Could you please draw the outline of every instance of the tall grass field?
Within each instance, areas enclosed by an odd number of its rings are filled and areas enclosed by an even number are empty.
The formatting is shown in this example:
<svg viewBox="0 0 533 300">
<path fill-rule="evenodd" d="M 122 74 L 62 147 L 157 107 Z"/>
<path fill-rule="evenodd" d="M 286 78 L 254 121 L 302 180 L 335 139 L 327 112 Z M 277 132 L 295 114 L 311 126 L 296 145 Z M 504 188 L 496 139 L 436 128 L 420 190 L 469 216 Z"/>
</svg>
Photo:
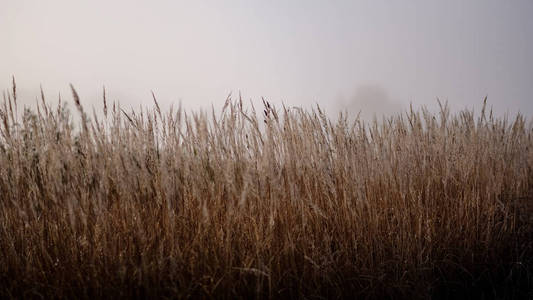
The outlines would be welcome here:
<svg viewBox="0 0 533 300">
<path fill-rule="evenodd" d="M 228 97 L 222 111 L 161 110 L 155 98 L 150 107 L 133 111 L 103 98 L 104 110 L 96 113 L 81 104 L 75 89 L 57 105 L 48 104 L 44 96 L 32 110 L 18 106 L 15 83 L 0 105 L 0 298 L 186 298 L 268 299 L 272 298 L 453 299 L 457 298 L 522 299 L 533 296 L 533 128 L 531 120 L 521 115 L 496 118 L 487 105 L 480 111 L 451 112 L 445 103 L 436 114 L 422 108 L 367 123 L 341 113 L 337 119 L 329 119 L 319 107 L 312 110 L 274 106 L 266 101 L 260 108 Z"/>
</svg>

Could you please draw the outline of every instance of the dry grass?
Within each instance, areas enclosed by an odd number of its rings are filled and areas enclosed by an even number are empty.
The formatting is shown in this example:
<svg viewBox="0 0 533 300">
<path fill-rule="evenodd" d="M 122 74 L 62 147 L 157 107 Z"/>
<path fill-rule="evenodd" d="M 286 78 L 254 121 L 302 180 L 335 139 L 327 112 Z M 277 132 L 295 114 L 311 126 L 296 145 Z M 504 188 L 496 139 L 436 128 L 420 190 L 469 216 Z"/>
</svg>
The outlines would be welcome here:
<svg viewBox="0 0 533 300">
<path fill-rule="evenodd" d="M 345 115 L 333 123 L 317 108 L 315 112 L 288 108 L 276 109 L 266 102 L 264 110 L 258 117 L 252 107 L 228 99 L 221 114 L 202 112 L 190 114 L 179 109 L 162 112 L 156 102 L 153 110 L 126 112 L 116 104 L 105 103 L 104 120 L 87 116 L 73 88 L 73 95 L 82 125 L 76 127 L 64 103 L 52 108 L 43 100 L 36 112 L 25 111 L 20 119 L 16 112 L 16 87 L 5 96 L 0 115 L 0 297 L 203 297 L 232 298 L 236 296 L 266 298 L 295 297 L 454 297 L 464 293 L 489 297 L 527 297 L 533 285 L 531 212 L 533 180 L 533 127 L 520 115 L 510 122 L 484 111 L 479 118 L 469 111 L 450 115 L 447 105 L 435 116 L 423 109 L 373 123 L 348 122 Z"/>
</svg>

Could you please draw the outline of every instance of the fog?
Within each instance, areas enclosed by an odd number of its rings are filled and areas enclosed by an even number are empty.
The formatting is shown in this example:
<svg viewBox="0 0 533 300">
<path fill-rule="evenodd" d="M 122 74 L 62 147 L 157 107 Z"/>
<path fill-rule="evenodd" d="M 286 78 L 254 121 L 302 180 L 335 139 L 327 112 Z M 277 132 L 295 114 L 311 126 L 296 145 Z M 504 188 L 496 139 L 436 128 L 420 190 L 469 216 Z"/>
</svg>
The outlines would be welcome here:
<svg viewBox="0 0 533 300">
<path fill-rule="evenodd" d="M 55 99 L 59 93 L 70 99 L 69 82 L 76 87 L 84 105 L 100 105 L 103 85 L 107 88 L 109 99 L 120 101 L 123 106 L 151 105 L 151 89 L 164 107 L 181 102 L 186 108 L 221 106 L 229 93 L 259 102 L 262 96 L 273 103 L 309 107 L 318 104 L 334 115 L 342 108 L 368 118 L 374 114 L 390 114 L 413 106 L 437 107 L 436 97 L 449 102 L 453 109 L 479 108 L 485 96 L 498 114 L 521 112 L 533 115 L 533 1 L 264 1 L 57 1 L 3 0 L 0 12 L 0 89 L 7 89 L 14 74 L 22 103 L 33 104 L 41 84 L 49 99 Z"/>
</svg>

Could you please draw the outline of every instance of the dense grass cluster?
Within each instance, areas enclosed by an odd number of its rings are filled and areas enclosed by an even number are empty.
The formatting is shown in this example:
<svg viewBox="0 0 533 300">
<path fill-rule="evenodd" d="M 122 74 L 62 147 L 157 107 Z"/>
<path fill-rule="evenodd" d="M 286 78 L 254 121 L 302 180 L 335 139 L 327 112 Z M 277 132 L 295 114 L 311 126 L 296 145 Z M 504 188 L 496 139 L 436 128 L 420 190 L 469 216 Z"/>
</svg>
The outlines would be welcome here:
<svg viewBox="0 0 533 300">
<path fill-rule="evenodd" d="M 128 113 L 115 104 L 105 103 L 103 114 L 86 115 L 73 88 L 74 103 L 81 117 L 75 121 L 64 104 L 52 107 L 43 100 L 36 110 L 17 114 L 16 88 L 6 94 L 0 112 L 0 296 L 5 297 L 249 297 L 269 298 L 290 297 L 453 297 L 465 293 L 489 297 L 528 297 L 533 286 L 532 251 L 533 128 L 524 117 L 496 118 L 484 110 L 478 117 L 468 110 L 452 115 L 445 104 L 436 116 L 424 109 L 373 122 L 349 121 L 345 114 L 332 123 L 319 108 L 312 111 L 294 108 L 274 108 L 267 101 L 259 116 L 253 107 L 228 99 L 221 114 L 202 111 L 190 114 L 179 109 L 162 112 L 156 101 L 153 109 Z"/>
</svg>

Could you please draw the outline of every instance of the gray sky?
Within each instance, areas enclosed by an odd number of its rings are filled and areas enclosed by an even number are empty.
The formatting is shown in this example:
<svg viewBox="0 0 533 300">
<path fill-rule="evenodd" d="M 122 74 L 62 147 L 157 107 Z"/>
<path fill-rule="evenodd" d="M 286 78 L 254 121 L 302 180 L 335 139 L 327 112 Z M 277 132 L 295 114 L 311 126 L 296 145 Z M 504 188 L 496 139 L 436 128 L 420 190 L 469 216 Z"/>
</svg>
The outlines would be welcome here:
<svg viewBox="0 0 533 300">
<path fill-rule="evenodd" d="M 68 83 L 72 82 L 77 88 L 85 105 L 101 102 L 101 87 L 105 84 L 111 98 L 136 107 L 141 103 L 151 103 L 150 90 L 154 90 L 163 106 L 180 101 L 187 107 L 221 105 L 229 92 L 257 100 L 262 96 L 275 103 L 306 106 L 319 103 L 332 113 L 343 107 L 356 111 L 386 113 L 413 105 L 436 106 L 436 97 L 449 101 L 454 109 L 479 107 L 485 94 L 497 112 L 518 111 L 533 116 L 533 1 L 465 1 L 308 1 L 142 1 L 2 0 L 0 14 L 0 89 L 9 87 L 11 74 L 15 76 L 24 101 L 34 102 L 40 83 L 50 99 L 60 92 L 69 96 Z"/>
</svg>

